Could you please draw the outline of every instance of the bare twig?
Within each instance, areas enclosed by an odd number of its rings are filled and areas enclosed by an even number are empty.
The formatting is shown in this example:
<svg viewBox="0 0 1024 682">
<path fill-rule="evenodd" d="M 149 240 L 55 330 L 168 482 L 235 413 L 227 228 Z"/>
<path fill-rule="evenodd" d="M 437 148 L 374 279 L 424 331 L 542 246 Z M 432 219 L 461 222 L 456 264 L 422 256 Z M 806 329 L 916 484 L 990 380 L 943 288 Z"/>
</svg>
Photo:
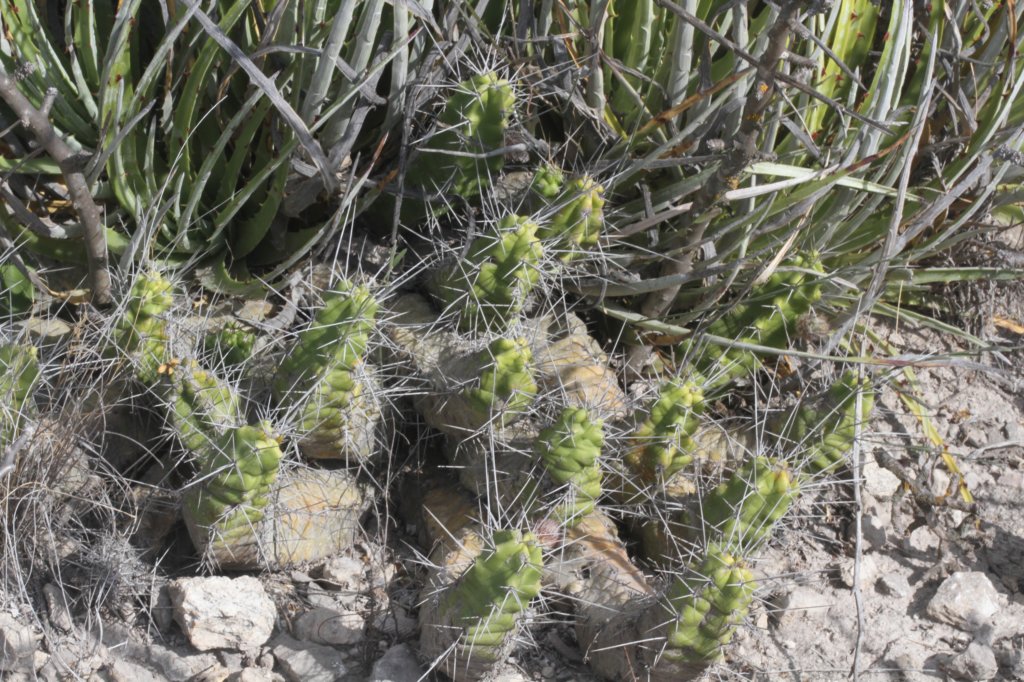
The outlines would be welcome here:
<svg viewBox="0 0 1024 682">
<path fill-rule="evenodd" d="M 863 421 L 860 417 L 863 413 L 863 392 L 857 391 L 854 414 L 858 417 L 855 426 L 852 454 L 855 513 L 855 556 L 853 582 L 853 594 L 856 608 L 857 628 L 851 678 L 855 682 L 859 679 L 861 668 L 861 652 L 865 627 L 863 597 L 860 584 L 863 552 L 863 530 L 862 526 L 863 512 L 862 487 L 863 463 L 863 451 L 861 440 Z M 858 372 L 858 381 L 863 380 L 864 370 L 861 366 Z"/>
<path fill-rule="evenodd" d="M 0 96 L 12 110 L 20 122 L 32 132 L 38 143 L 61 168 L 73 204 L 78 214 L 83 228 L 93 305 L 106 306 L 112 302 L 111 287 L 106 242 L 99 208 L 94 201 L 87 181 L 83 173 L 83 164 L 81 160 L 56 132 L 45 113 L 35 108 L 17 87 L 15 79 L 0 69 Z M 55 95 L 48 90 L 43 107 L 48 110 Z"/>
</svg>

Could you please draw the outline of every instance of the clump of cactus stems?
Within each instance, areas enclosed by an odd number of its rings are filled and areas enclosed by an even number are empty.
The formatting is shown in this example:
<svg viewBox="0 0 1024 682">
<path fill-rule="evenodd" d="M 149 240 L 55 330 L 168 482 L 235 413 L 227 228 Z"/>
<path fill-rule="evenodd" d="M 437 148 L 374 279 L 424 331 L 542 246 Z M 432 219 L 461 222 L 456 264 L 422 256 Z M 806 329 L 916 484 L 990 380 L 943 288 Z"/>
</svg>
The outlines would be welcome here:
<svg viewBox="0 0 1024 682">
<path fill-rule="evenodd" d="M 459 327 L 465 331 L 504 331 L 523 308 L 528 296 L 540 277 L 539 264 L 544 252 L 537 236 L 538 226 L 527 218 L 511 215 L 501 219 L 493 233 L 481 235 L 474 240 L 464 258 L 442 270 L 431 284 L 434 292 L 446 308 L 459 310 Z"/>
<path fill-rule="evenodd" d="M 300 448 L 308 457 L 365 461 L 372 452 L 374 427 L 380 412 L 374 394 L 375 387 L 362 370 L 370 333 L 373 328 L 378 304 L 366 288 L 344 285 L 340 291 L 329 296 L 309 327 L 300 334 L 298 342 L 282 363 L 274 383 L 275 394 L 284 405 L 298 405 L 300 412 Z"/>
<path fill-rule="evenodd" d="M 542 564 L 541 548 L 533 534 L 510 530 L 498 530 L 491 535 L 493 546 L 477 557 L 472 566 L 456 581 L 431 598 L 421 609 L 421 654 L 457 682 L 483 679 L 494 666 L 507 658 L 521 624 L 522 617 L 531 600 L 539 595 L 541 588 Z"/>
<path fill-rule="evenodd" d="M 425 141 L 424 146 L 429 149 L 413 161 L 407 174 L 407 182 L 433 191 L 439 179 L 452 178 L 451 191 L 464 198 L 476 197 L 503 166 L 503 154 L 494 152 L 504 146 L 505 131 L 515 104 L 515 97 L 509 83 L 492 72 L 475 76 L 459 84 L 437 117 L 439 131 Z"/>
<path fill-rule="evenodd" d="M 781 268 L 773 273 L 763 285 L 754 288 L 750 295 L 750 302 L 736 305 L 726 314 L 708 326 L 707 333 L 718 337 L 780 349 L 789 347 L 796 333 L 798 322 L 821 297 L 821 278 L 809 273 L 824 273 L 823 267 L 816 253 L 799 254 L 785 262 Z M 719 391 L 735 380 L 755 373 L 761 367 L 761 360 L 755 352 L 744 349 L 717 346 L 713 341 L 699 351 L 701 355 L 695 362 L 697 369 L 709 379 L 704 389 L 710 393 Z M 692 349 L 685 343 L 681 349 L 684 353 Z"/>
</svg>

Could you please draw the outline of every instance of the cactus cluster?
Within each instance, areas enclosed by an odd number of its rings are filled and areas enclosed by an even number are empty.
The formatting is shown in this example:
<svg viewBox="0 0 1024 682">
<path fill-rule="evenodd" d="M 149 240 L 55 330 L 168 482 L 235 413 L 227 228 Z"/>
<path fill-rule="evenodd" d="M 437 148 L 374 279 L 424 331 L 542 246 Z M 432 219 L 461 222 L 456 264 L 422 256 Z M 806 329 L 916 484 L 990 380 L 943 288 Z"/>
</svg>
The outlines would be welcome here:
<svg viewBox="0 0 1024 682">
<path fill-rule="evenodd" d="M 561 252 L 559 258 L 563 261 L 571 261 L 597 246 L 604 224 L 603 210 L 605 203 L 603 187 L 588 175 L 571 180 L 554 199 L 556 210 L 552 217 L 537 231 L 537 236 L 554 250 Z M 534 187 L 540 192 L 550 192 L 552 184 L 549 178 L 535 179 Z"/>
</svg>

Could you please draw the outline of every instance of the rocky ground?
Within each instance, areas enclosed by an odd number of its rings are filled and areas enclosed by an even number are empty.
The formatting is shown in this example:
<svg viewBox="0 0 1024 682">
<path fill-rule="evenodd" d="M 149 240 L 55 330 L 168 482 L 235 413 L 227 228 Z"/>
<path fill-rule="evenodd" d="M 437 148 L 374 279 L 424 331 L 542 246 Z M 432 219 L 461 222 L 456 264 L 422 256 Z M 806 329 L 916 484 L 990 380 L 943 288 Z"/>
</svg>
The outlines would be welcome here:
<svg viewBox="0 0 1024 682">
<path fill-rule="evenodd" d="M 845 680 L 855 667 L 863 680 L 1024 680 L 1024 471 L 1024 377 L 1019 354 L 979 358 L 997 374 L 946 362 L 959 350 L 947 336 L 881 324 L 878 331 L 898 352 L 935 354 L 934 366 L 916 370 L 929 419 L 962 471 L 964 482 L 977 501 L 973 508 L 959 502 L 957 483 L 926 436 L 922 420 L 909 413 L 895 389 L 908 387 L 897 379 L 881 395 L 861 453 L 865 467 L 858 487 L 851 476 L 806 495 L 789 528 L 757 563 L 762 597 L 735 641 L 728 660 L 710 672 L 713 678 L 759 680 Z M 49 582 L 35 598 L 47 608 L 13 607 L 0 614 L 0 670 L 6 680 L 247 680 L 411 682 L 430 678 L 429 663 L 416 659 L 416 600 L 423 554 L 415 545 L 416 528 L 395 522 L 387 544 L 368 541 L 322 564 L 280 573 L 181 578 L 138 585 L 129 593 L 114 589 L 133 570 L 125 558 L 108 577 L 113 597 L 84 610 L 68 588 Z M 498 678 L 503 682 L 526 680 L 592 680 L 562 613 L 569 607 L 554 596 L 536 612 L 530 641 L 523 641 Z M 1006 344 L 1021 343 L 1020 331 L 1006 325 L 988 330 Z M 861 555 L 857 560 L 857 488 L 860 496 Z M 2 604 L 20 603 L 6 594 Z M 1006 308 L 1005 320 L 1020 312 Z"/>
</svg>

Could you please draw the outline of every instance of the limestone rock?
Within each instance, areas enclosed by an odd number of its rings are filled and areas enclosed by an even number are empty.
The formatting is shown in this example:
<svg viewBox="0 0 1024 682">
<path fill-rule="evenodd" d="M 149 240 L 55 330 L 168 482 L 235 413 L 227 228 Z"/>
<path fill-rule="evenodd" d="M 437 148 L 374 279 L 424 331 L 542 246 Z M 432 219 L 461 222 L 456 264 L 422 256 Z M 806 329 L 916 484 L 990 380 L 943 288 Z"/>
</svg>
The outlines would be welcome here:
<svg viewBox="0 0 1024 682">
<path fill-rule="evenodd" d="M 169 590 L 176 622 L 180 625 L 194 647 L 202 651 L 223 648 L 239 650 L 251 650 L 265 643 L 270 637 L 276 617 L 275 606 L 258 580 L 248 575 L 232 579 L 224 577 L 190 578 L 176 580 L 170 583 Z"/>
<path fill-rule="evenodd" d="M 30 628 L 21 624 L 5 613 L 0 613 L 0 671 L 34 673 L 33 656 L 36 650 L 36 643 Z"/>
<path fill-rule="evenodd" d="M 369 678 L 369 682 L 417 682 L 426 674 L 413 652 L 407 644 L 399 644 L 390 648 L 375 664 Z"/>
<path fill-rule="evenodd" d="M 322 644 L 339 646 L 356 644 L 364 638 L 365 623 L 363 616 L 356 612 L 342 612 L 324 608 L 316 608 L 301 615 L 295 622 L 293 628 L 293 635 L 300 640 Z"/>
<path fill-rule="evenodd" d="M 329 647 L 300 642 L 286 635 L 280 635 L 273 641 L 273 653 L 286 679 L 292 682 L 334 682 L 344 677 L 348 671 L 341 659 L 339 652 Z"/>
<path fill-rule="evenodd" d="M 991 648 L 975 641 L 968 646 L 966 650 L 957 655 L 945 666 L 950 675 L 955 679 L 977 682 L 994 679 L 998 675 L 999 669 L 995 655 Z"/>
<path fill-rule="evenodd" d="M 999 610 L 1001 606 L 998 593 L 985 572 L 956 572 L 941 584 L 937 592 L 927 605 L 927 613 L 934 620 L 944 622 L 963 630 L 972 631 L 991 622 L 992 618 Z"/>
</svg>

